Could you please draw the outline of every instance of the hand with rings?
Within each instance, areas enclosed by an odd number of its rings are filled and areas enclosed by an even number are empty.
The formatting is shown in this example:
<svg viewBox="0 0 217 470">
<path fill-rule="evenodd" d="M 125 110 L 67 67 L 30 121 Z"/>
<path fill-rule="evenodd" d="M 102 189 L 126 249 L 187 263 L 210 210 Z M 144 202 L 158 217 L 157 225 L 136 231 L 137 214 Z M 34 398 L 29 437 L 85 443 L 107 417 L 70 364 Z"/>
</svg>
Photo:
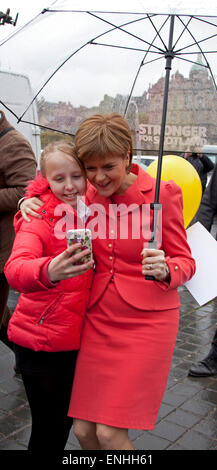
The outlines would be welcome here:
<svg viewBox="0 0 217 470">
<path fill-rule="evenodd" d="M 141 253 L 142 257 L 142 273 L 145 277 L 145 275 L 149 275 L 153 276 L 156 280 L 161 281 L 168 281 L 170 277 L 170 274 L 168 266 L 165 260 L 165 254 L 163 250 L 144 248 Z"/>
</svg>

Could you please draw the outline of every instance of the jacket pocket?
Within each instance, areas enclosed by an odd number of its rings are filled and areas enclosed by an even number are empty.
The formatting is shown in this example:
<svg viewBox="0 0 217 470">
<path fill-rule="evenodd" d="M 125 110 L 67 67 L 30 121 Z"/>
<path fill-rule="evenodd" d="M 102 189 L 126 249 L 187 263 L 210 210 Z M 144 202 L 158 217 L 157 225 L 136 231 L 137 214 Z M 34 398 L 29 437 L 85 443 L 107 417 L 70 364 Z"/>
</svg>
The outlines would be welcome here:
<svg viewBox="0 0 217 470">
<path fill-rule="evenodd" d="M 50 313 L 52 313 L 60 299 L 64 294 L 64 292 L 60 292 L 57 296 L 45 310 L 41 316 L 40 317 L 36 324 L 37 325 L 39 326 L 40 325 L 42 326 L 44 322 L 44 320 L 46 320 Z"/>
</svg>

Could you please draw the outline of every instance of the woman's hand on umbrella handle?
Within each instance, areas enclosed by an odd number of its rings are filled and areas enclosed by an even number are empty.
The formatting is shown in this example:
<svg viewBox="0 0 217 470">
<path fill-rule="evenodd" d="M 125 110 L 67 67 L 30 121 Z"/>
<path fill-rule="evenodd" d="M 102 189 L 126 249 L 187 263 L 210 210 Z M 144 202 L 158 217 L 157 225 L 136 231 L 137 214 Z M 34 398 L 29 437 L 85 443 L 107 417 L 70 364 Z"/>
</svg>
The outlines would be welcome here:
<svg viewBox="0 0 217 470">
<path fill-rule="evenodd" d="M 84 273 L 89 269 L 93 267 L 94 261 L 92 260 L 88 262 L 78 265 L 74 264 L 83 258 L 86 255 L 90 254 L 90 250 L 86 249 L 75 254 L 75 253 L 81 246 L 81 244 L 76 244 L 69 247 L 63 252 L 58 255 L 49 263 L 48 268 L 48 274 L 49 278 L 52 282 L 56 282 L 65 279 L 71 278 L 80 275 Z"/>
<path fill-rule="evenodd" d="M 36 212 L 44 203 L 38 198 L 37 197 L 33 197 L 33 198 L 26 199 L 21 203 L 20 208 L 21 213 L 23 218 L 26 222 L 30 222 L 31 221 L 28 216 L 28 214 L 34 217 L 41 219 L 42 217 L 41 215 Z"/>
<path fill-rule="evenodd" d="M 167 264 L 165 260 L 165 254 L 163 250 L 144 248 L 141 253 L 142 257 L 142 274 L 146 276 L 147 275 L 152 276 L 154 277 L 156 281 L 169 281 L 170 279 L 170 272 Z"/>
</svg>

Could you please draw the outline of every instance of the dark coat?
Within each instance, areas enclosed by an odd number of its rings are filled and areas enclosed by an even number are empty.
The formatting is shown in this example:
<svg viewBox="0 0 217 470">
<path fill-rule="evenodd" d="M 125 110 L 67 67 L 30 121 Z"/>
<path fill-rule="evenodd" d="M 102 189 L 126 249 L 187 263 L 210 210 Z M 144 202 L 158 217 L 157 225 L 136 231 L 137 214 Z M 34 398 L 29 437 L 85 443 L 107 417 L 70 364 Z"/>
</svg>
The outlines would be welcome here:
<svg viewBox="0 0 217 470">
<path fill-rule="evenodd" d="M 208 173 L 214 169 L 214 165 L 213 163 L 206 154 L 203 154 L 202 158 L 200 159 L 203 165 L 203 173 L 201 177 L 201 180 L 203 193 L 206 187 L 207 181 L 207 177 Z"/>
<path fill-rule="evenodd" d="M 19 199 L 23 197 L 24 191 L 28 181 L 35 177 L 37 163 L 32 149 L 29 143 L 22 134 L 13 128 L 13 129 L 0 137 L 0 272 L 3 272 L 4 266 L 10 254 L 14 239 L 13 219 L 16 211 Z M 5 117 L 4 113 L 0 110 L 0 134 L 7 129 L 12 127 Z"/>
<path fill-rule="evenodd" d="M 209 231 L 210 231 L 213 223 L 214 217 L 217 213 L 217 164 L 216 164 L 213 171 L 210 181 L 203 195 L 202 199 L 197 215 L 197 221 L 198 221 Z M 216 237 L 217 239 L 217 235 L 216 233 Z"/>
</svg>

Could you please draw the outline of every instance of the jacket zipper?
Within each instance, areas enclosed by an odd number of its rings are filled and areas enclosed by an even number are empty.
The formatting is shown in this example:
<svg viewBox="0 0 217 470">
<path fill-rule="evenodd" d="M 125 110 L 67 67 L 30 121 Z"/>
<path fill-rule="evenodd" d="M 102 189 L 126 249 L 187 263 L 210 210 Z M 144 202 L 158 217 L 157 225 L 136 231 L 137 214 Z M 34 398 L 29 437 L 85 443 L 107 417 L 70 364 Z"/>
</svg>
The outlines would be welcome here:
<svg viewBox="0 0 217 470">
<path fill-rule="evenodd" d="M 58 296 L 50 306 L 49 304 L 49 306 L 40 318 L 36 325 L 39 325 L 39 323 L 42 327 L 43 323 L 43 322 L 46 317 L 49 310 L 51 309 L 52 312 L 53 308 L 57 305 L 56 304 L 59 300 L 64 294 L 64 292 L 63 292 L 58 295 Z"/>
</svg>

